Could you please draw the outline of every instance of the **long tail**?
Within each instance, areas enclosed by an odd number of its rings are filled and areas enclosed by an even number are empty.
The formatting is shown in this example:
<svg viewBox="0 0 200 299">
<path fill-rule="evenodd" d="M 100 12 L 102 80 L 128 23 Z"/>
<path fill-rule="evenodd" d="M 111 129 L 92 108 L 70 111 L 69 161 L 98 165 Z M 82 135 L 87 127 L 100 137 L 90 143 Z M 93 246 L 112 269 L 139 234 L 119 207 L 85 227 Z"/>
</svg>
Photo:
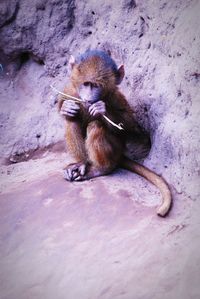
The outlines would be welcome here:
<svg viewBox="0 0 200 299">
<path fill-rule="evenodd" d="M 121 167 L 136 173 L 137 174 L 145 178 L 159 189 L 162 195 L 163 201 L 161 205 L 157 208 L 157 214 L 160 216 L 164 217 L 169 211 L 171 207 L 172 203 L 172 199 L 170 190 L 167 184 L 164 179 L 152 171 L 136 162 L 133 161 L 125 157 L 124 156 L 121 163 Z"/>
</svg>

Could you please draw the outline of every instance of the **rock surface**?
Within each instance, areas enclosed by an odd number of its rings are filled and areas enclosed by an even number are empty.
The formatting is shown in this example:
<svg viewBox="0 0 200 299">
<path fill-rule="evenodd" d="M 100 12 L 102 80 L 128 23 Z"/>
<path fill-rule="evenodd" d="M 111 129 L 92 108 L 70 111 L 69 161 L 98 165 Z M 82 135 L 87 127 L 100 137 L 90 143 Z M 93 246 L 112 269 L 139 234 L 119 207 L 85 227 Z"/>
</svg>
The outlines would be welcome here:
<svg viewBox="0 0 200 299">
<path fill-rule="evenodd" d="M 199 168 L 199 114 L 200 56 L 199 52 L 200 44 L 200 21 L 199 17 L 200 1 L 159 1 L 150 2 L 138 1 L 112 1 L 108 2 L 84 1 L 78 2 L 72 1 L 50 0 L 43 2 L 36 0 L 15 0 L 9 1 L 3 0 L 0 4 L 0 41 L 1 67 L 0 72 L 1 80 L 0 84 L 1 96 L 1 156 L 6 157 L 49 145 L 63 139 L 63 123 L 56 110 L 56 96 L 49 88 L 50 83 L 54 83 L 59 89 L 63 89 L 67 76 L 67 62 L 70 54 L 77 54 L 89 48 L 109 49 L 119 65 L 124 62 L 126 70 L 126 77 L 121 87 L 130 103 L 135 109 L 138 119 L 151 133 L 153 144 L 151 152 L 145 163 L 151 168 L 164 175 L 173 187 L 175 193 L 184 192 L 193 199 L 197 198 L 199 191 L 199 183 L 197 179 Z"/>
<path fill-rule="evenodd" d="M 199 251 L 200 243 L 199 219 L 200 205 L 180 194 L 169 216 L 163 219 L 155 215 L 155 207 L 160 201 L 156 188 L 134 174 L 122 171 L 90 181 L 70 183 L 62 180 L 59 171 L 65 157 L 57 153 L 44 152 L 40 158 L 3 167 L 4 176 L 1 175 L 0 208 L 0 299 L 102 299 L 199 299 L 200 295 L 199 279 L 200 275 L 200 258 Z"/>
<path fill-rule="evenodd" d="M 0 195 L 0 299 L 27 298 L 95 299 L 100 298 L 148 299 L 152 298 L 181 299 L 200 299 L 199 278 L 199 199 L 200 193 L 199 170 L 200 88 L 200 0 L 160 0 L 148 1 L 136 0 L 104 1 L 46 0 L 0 0 L 0 148 L 1 152 Z M 136 113 L 139 122 L 152 134 L 152 149 L 144 164 L 166 178 L 173 192 L 174 206 L 169 218 L 162 220 L 154 216 L 154 207 L 160 200 L 157 190 L 133 174 L 121 171 L 107 177 L 95 180 L 95 184 L 84 182 L 79 185 L 71 185 L 62 180 L 60 174 L 64 161 L 68 161 L 62 142 L 64 135 L 63 121 L 56 111 L 56 95 L 50 88 L 50 83 L 61 90 L 68 79 L 67 63 L 71 53 L 76 55 L 90 48 L 96 48 L 110 51 L 118 64 L 124 63 L 126 72 L 121 88 Z M 28 160 L 20 163 L 10 164 L 19 160 Z M 52 149 L 53 143 L 57 148 Z"/>
</svg>

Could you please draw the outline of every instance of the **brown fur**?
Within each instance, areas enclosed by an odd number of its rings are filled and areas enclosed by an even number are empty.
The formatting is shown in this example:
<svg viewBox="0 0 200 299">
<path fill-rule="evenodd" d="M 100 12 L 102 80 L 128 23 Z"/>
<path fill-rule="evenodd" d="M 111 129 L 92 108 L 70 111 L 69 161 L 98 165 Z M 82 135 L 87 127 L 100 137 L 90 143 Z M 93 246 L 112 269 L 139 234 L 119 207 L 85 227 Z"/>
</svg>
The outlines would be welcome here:
<svg viewBox="0 0 200 299">
<path fill-rule="evenodd" d="M 87 165 L 87 173 L 80 179 L 89 179 L 96 176 L 107 174 L 114 170 L 116 167 L 120 166 L 135 172 L 144 177 L 159 188 L 163 196 L 163 203 L 157 211 L 157 215 L 164 216 L 169 212 L 171 204 L 171 195 L 168 187 L 163 179 L 145 167 L 137 163 L 130 160 L 124 156 L 127 142 L 130 136 L 134 136 L 135 139 L 139 140 L 148 151 L 150 147 L 150 141 L 148 135 L 142 131 L 140 127 L 135 120 L 133 116 L 133 112 L 124 96 L 119 90 L 115 82 L 116 74 L 111 70 L 104 67 L 104 62 L 101 58 L 94 56 L 87 60 L 73 66 L 70 83 L 63 92 L 73 96 L 80 97 L 77 91 L 80 85 L 87 81 L 97 83 L 102 89 L 102 93 L 101 100 L 106 103 L 106 115 L 116 123 L 123 123 L 124 131 L 121 131 L 114 127 L 101 117 L 95 118 L 89 115 L 87 107 L 81 104 L 81 110 L 77 117 L 73 118 L 65 117 L 66 121 L 66 140 L 69 152 L 73 158 L 76 165 L 83 164 Z M 63 102 L 67 98 L 61 97 L 59 104 L 59 109 L 61 109 Z"/>
</svg>

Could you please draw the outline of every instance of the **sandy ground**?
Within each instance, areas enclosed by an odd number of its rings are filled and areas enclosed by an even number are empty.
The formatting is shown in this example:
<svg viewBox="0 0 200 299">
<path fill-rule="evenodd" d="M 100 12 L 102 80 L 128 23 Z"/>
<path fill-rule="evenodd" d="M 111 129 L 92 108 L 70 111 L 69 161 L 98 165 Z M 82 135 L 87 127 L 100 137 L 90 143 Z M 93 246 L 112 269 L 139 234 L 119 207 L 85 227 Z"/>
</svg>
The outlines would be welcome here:
<svg viewBox="0 0 200 299">
<path fill-rule="evenodd" d="M 61 171 L 64 161 L 69 158 L 63 153 L 45 151 L 39 158 L 19 163 L 1 167 L 0 225 L 0 299 L 96 299 L 100 298 L 109 299 L 200 299 L 199 279 L 200 275 L 200 258 L 199 249 L 200 245 L 199 218 L 200 206 L 198 202 L 186 198 L 180 194 L 175 196 L 174 206 L 169 216 L 164 219 L 157 217 L 155 213 L 155 207 L 160 201 L 160 195 L 155 188 L 137 176 L 122 170 L 116 172 L 110 176 L 98 178 L 87 182 L 70 183 L 63 180 Z"/>
</svg>

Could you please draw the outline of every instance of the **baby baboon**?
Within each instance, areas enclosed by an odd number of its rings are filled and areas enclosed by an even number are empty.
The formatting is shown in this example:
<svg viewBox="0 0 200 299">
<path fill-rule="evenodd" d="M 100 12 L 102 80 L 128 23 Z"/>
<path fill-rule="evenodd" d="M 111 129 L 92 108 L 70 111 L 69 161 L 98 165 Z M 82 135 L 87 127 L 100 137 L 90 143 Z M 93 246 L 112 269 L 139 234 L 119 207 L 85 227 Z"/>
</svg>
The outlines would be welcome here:
<svg viewBox="0 0 200 299">
<path fill-rule="evenodd" d="M 66 167 L 64 171 L 64 178 L 69 181 L 80 181 L 111 173 L 117 167 L 122 167 L 134 172 L 144 177 L 159 188 L 163 197 L 162 205 L 157 210 L 157 214 L 164 217 L 168 212 L 171 206 L 171 194 L 168 186 L 164 179 L 140 164 L 131 160 L 125 155 L 127 143 L 131 135 L 149 151 L 150 145 L 150 140 L 148 135 L 139 126 L 133 116 L 133 112 L 123 94 L 119 91 L 118 86 L 124 78 L 124 66 L 122 65 L 118 68 L 113 59 L 106 52 L 94 50 L 92 51 L 87 51 L 76 59 L 71 56 L 69 63 L 71 68 L 71 76 L 69 85 L 64 89 L 64 93 L 74 97 L 80 98 L 83 102 L 78 104 L 76 100 L 60 97 L 59 106 L 60 113 L 66 118 L 66 140 L 70 154 L 74 158 L 74 162 Z M 119 123 L 123 125 L 123 131 L 108 121 L 108 119 L 115 123 Z"/>
</svg>

